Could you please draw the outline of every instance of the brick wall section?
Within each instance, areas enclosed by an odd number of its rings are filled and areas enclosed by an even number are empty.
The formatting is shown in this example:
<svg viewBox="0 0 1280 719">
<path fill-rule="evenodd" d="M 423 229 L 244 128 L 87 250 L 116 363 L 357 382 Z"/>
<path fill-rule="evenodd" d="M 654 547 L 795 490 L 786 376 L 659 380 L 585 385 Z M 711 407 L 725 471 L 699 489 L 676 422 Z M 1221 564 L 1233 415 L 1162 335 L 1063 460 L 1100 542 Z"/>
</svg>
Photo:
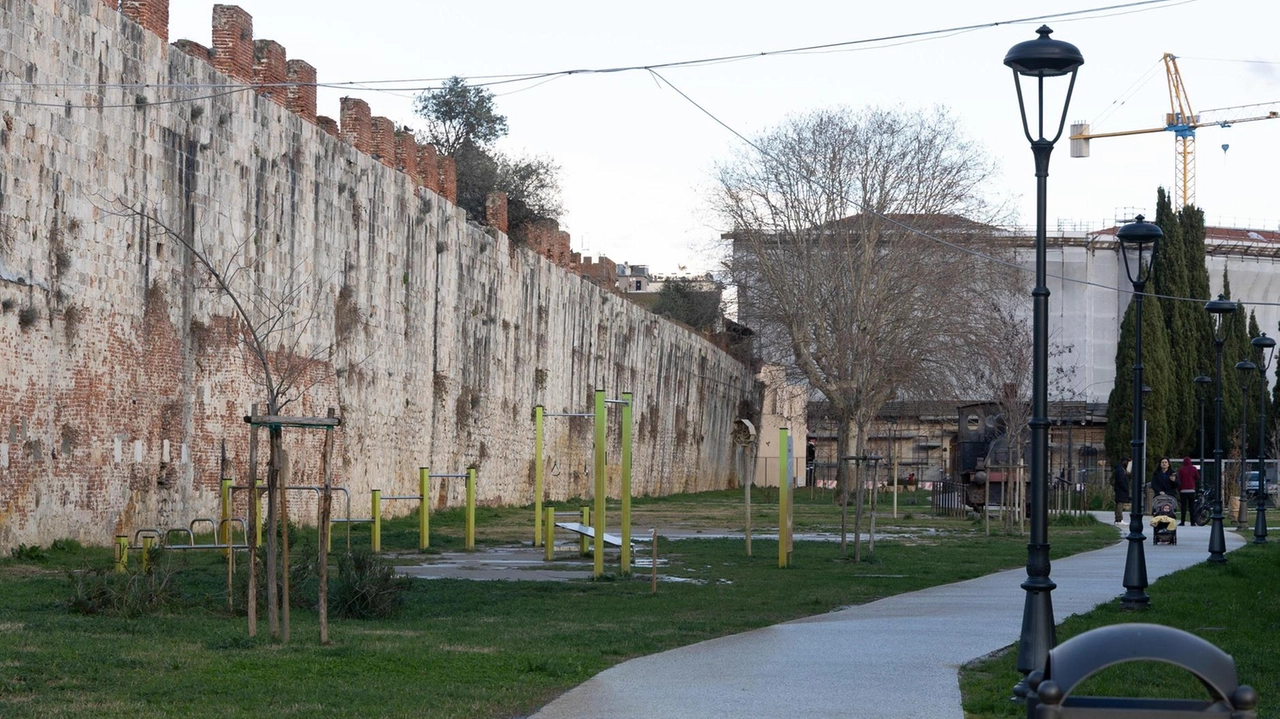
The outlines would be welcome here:
<svg viewBox="0 0 1280 719">
<path fill-rule="evenodd" d="M 245 83 L 252 83 L 254 71 L 254 51 L 252 17 L 238 6 L 217 4 L 213 6 L 212 39 L 213 65 L 219 71 L 235 79 Z"/>
<path fill-rule="evenodd" d="M 418 153 L 418 167 L 422 180 L 423 185 L 435 193 L 440 194 L 440 173 L 437 148 L 432 144 L 426 143 L 419 146 Z"/>
<path fill-rule="evenodd" d="M 353 145 L 360 151 L 368 154 L 372 154 L 372 134 L 370 109 L 367 102 L 357 98 L 345 97 L 340 100 L 341 108 L 341 137 Z"/>
<path fill-rule="evenodd" d="M 395 152 L 396 141 L 395 136 L 395 125 L 390 119 L 382 116 L 376 116 L 371 119 L 372 149 L 372 154 L 381 162 L 392 169 L 396 169 Z"/>
<path fill-rule="evenodd" d="M 186 39 L 180 39 L 171 44 L 183 53 L 208 63 L 212 62 L 212 54 L 209 48 L 199 43 Z"/>
<path fill-rule="evenodd" d="M 320 129 L 336 138 L 342 138 L 339 126 L 337 121 L 327 116 L 316 116 L 316 122 Z"/>
<path fill-rule="evenodd" d="M 103 0 L 103 4 L 109 8 L 113 10 L 118 10 L 119 0 Z"/>
<path fill-rule="evenodd" d="M 590 257 L 582 258 L 577 270 L 580 275 L 596 285 L 611 291 L 616 291 L 617 273 L 616 263 L 601 254 L 595 261 Z M 578 253 L 570 253 L 575 257 Z"/>
<path fill-rule="evenodd" d="M 403 128 L 396 133 L 395 156 L 395 165 L 397 169 L 409 175 L 414 183 L 415 187 L 422 185 L 422 180 L 418 165 L 419 148 L 412 131 L 407 128 Z"/>
<path fill-rule="evenodd" d="M 441 156 L 439 159 L 439 169 L 440 185 L 438 192 L 450 202 L 457 203 L 457 173 L 456 162 L 454 158 L 449 156 Z"/>
<path fill-rule="evenodd" d="M 287 106 L 287 89 L 282 85 L 287 81 L 286 60 L 286 49 L 274 40 L 256 40 L 253 45 L 254 51 L 253 81 L 257 93 L 269 98 L 283 106 Z"/>
<path fill-rule="evenodd" d="M 317 70 L 305 60 L 290 59 L 286 64 L 286 81 L 292 84 L 286 90 L 286 106 L 290 110 L 312 123 L 317 122 L 317 105 L 315 84 L 317 77 Z"/>
<path fill-rule="evenodd" d="M 486 224 L 505 234 L 508 232 L 508 197 L 506 193 L 494 192 L 487 195 L 486 200 Z"/>
<path fill-rule="evenodd" d="M 169 0 L 123 0 L 120 6 L 120 10 L 124 15 L 167 42 L 168 36 L 169 6 Z M 107 2 L 109 7 L 114 3 Z"/>
</svg>

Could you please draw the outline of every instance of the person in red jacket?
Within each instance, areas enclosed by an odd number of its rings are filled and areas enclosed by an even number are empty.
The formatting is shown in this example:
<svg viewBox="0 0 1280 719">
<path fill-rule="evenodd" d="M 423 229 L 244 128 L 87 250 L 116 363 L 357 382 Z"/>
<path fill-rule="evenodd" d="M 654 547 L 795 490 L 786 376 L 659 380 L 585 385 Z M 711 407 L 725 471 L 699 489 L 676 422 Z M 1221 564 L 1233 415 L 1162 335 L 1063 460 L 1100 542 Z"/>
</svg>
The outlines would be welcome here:
<svg viewBox="0 0 1280 719">
<path fill-rule="evenodd" d="M 1194 512 L 1194 498 L 1200 481 L 1200 472 L 1192 463 L 1190 457 L 1184 456 L 1182 466 L 1178 469 L 1177 476 L 1181 510 L 1180 515 L 1181 519 L 1180 526 L 1185 526 L 1188 514 Z"/>
</svg>

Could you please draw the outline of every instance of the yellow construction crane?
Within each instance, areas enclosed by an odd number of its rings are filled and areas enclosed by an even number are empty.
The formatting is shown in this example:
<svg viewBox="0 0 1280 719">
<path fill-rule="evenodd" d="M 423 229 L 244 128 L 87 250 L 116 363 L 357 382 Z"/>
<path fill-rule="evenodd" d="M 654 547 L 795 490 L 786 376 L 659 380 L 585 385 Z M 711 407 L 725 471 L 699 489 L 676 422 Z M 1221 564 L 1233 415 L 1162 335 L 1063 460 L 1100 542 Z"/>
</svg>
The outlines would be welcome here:
<svg viewBox="0 0 1280 719">
<path fill-rule="evenodd" d="M 1165 125 L 1161 127 L 1091 134 L 1088 123 L 1074 123 L 1071 127 L 1071 157 L 1089 157 L 1091 139 L 1166 132 L 1175 133 L 1175 177 L 1176 209 L 1195 204 L 1195 132 L 1197 128 L 1209 126 L 1227 127 L 1239 123 L 1280 118 L 1280 112 L 1273 110 L 1260 114 L 1248 114 L 1266 106 L 1278 103 L 1263 103 L 1210 110 L 1203 117 L 1194 112 L 1174 55 L 1165 52 L 1162 59 L 1165 67 L 1171 111 L 1165 116 Z M 1230 117 L 1236 113 L 1244 116 Z"/>
</svg>

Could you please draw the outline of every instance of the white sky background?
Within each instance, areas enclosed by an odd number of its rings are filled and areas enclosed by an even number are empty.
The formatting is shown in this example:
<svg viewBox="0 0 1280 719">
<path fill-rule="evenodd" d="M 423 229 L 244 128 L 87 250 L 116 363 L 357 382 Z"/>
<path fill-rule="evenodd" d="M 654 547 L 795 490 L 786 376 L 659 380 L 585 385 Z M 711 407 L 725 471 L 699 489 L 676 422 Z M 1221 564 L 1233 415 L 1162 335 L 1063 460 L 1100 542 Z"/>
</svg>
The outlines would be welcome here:
<svg viewBox="0 0 1280 719">
<path fill-rule="evenodd" d="M 272 39 L 317 68 L 319 82 L 405 80 L 640 65 L 823 44 L 1101 7 L 1107 0 L 1039 1 L 979 0 L 728 2 L 424 2 L 405 0 L 237 0 L 253 16 L 256 39 Z M 712 249 L 722 229 L 705 202 L 714 167 L 742 142 L 644 71 L 624 73 L 565 77 L 533 88 L 530 83 L 492 88 L 511 133 L 497 146 L 506 152 L 549 155 L 561 165 L 565 218 L 575 250 L 668 272 L 716 268 Z M 959 122 L 958 131 L 981 144 L 1001 166 L 991 194 L 1012 200 L 1021 225 L 1035 221 L 1034 166 L 1020 124 L 1011 73 L 1001 62 L 1012 44 L 1034 38 L 1038 20 L 890 47 L 757 58 L 718 65 L 662 70 L 666 78 L 730 126 L 751 137 L 791 114 L 834 105 L 918 108 L 945 104 Z M 1097 132 L 1162 126 L 1169 105 L 1161 54 L 1176 54 L 1195 111 L 1280 100 L 1280 53 L 1275 38 L 1280 6 L 1276 0 L 1194 0 L 1110 13 L 1087 19 L 1049 19 L 1055 38 L 1074 43 L 1085 57 L 1067 120 L 1092 121 Z M 1090 159 L 1071 159 L 1065 131 L 1049 169 L 1049 226 L 1075 219 L 1097 230 L 1138 209 L 1154 214 L 1156 187 L 1173 185 L 1174 143 L 1172 133 L 1094 140 Z M 1197 199 L 1211 224 L 1277 229 L 1280 222 L 1280 125 L 1279 119 L 1197 131 Z M 374 113 L 421 129 L 412 111 L 412 92 L 320 89 L 318 112 L 336 118 L 342 95 L 364 97 Z M 209 44 L 212 1 L 171 0 L 170 36 Z M 400 87 L 437 84 L 405 81 Z"/>
</svg>

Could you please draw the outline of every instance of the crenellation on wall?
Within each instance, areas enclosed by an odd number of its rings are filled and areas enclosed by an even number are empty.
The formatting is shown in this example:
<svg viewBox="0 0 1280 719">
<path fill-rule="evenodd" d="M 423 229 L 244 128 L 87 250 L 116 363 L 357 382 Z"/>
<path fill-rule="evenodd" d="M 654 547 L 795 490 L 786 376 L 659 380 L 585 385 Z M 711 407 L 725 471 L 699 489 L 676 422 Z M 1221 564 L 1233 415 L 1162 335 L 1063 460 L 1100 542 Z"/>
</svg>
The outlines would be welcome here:
<svg viewBox="0 0 1280 719">
<path fill-rule="evenodd" d="M 166 42 L 168 38 L 169 0 L 121 0 L 119 7 L 120 12 L 147 30 L 156 35 Z M 114 3 L 107 2 L 108 7 L 114 7 Z"/>
<path fill-rule="evenodd" d="M 447 156 L 438 156 L 439 176 L 439 194 L 452 203 L 457 203 L 457 170 L 455 157 Z"/>
<path fill-rule="evenodd" d="M 321 130 L 336 138 L 342 139 L 340 129 L 337 121 L 332 118 L 325 116 L 316 116 L 316 122 Z"/>
<path fill-rule="evenodd" d="M 373 150 L 372 125 L 372 119 L 369 105 L 362 99 L 350 97 L 343 97 L 340 102 L 341 108 L 340 113 L 341 138 L 354 145 L 358 151 L 367 154 L 372 154 Z"/>
<path fill-rule="evenodd" d="M 289 84 L 286 94 L 286 107 L 291 111 L 312 123 L 317 123 L 317 107 L 316 90 L 317 70 L 305 60 L 291 59 L 286 62 L 286 79 Z"/>
<path fill-rule="evenodd" d="M 408 175 L 416 186 L 421 186 L 423 183 L 418 164 L 419 152 L 419 147 L 412 131 L 407 126 L 395 131 L 395 168 Z"/>
<path fill-rule="evenodd" d="M 252 19 L 251 15 L 238 6 L 215 4 L 213 8 L 212 33 L 212 43 L 213 65 L 220 72 L 236 80 L 246 83 L 252 83 L 255 63 Z"/>
<path fill-rule="evenodd" d="M 371 154 L 383 164 L 393 169 L 397 168 L 396 157 L 396 132 L 394 123 L 388 117 L 376 116 L 371 118 L 371 137 L 372 149 Z"/>
<path fill-rule="evenodd" d="M 423 179 L 423 183 L 426 188 L 437 194 L 442 194 L 438 153 L 437 149 L 433 144 L 425 143 L 418 148 L 418 168 Z"/>
<path fill-rule="evenodd" d="M 505 234 L 508 232 L 508 195 L 503 192 L 493 192 L 486 195 L 486 212 L 485 221 L 487 225 Z"/>
<path fill-rule="evenodd" d="M 212 53 L 209 48 L 197 42 L 187 39 L 180 39 L 171 44 L 177 49 L 190 56 L 208 63 L 212 63 Z"/>
<path fill-rule="evenodd" d="M 287 107 L 287 89 L 283 86 L 287 82 L 286 51 L 283 46 L 272 40 L 253 40 L 254 53 L 253 82 L 257 93 Z"/>
</svg>

